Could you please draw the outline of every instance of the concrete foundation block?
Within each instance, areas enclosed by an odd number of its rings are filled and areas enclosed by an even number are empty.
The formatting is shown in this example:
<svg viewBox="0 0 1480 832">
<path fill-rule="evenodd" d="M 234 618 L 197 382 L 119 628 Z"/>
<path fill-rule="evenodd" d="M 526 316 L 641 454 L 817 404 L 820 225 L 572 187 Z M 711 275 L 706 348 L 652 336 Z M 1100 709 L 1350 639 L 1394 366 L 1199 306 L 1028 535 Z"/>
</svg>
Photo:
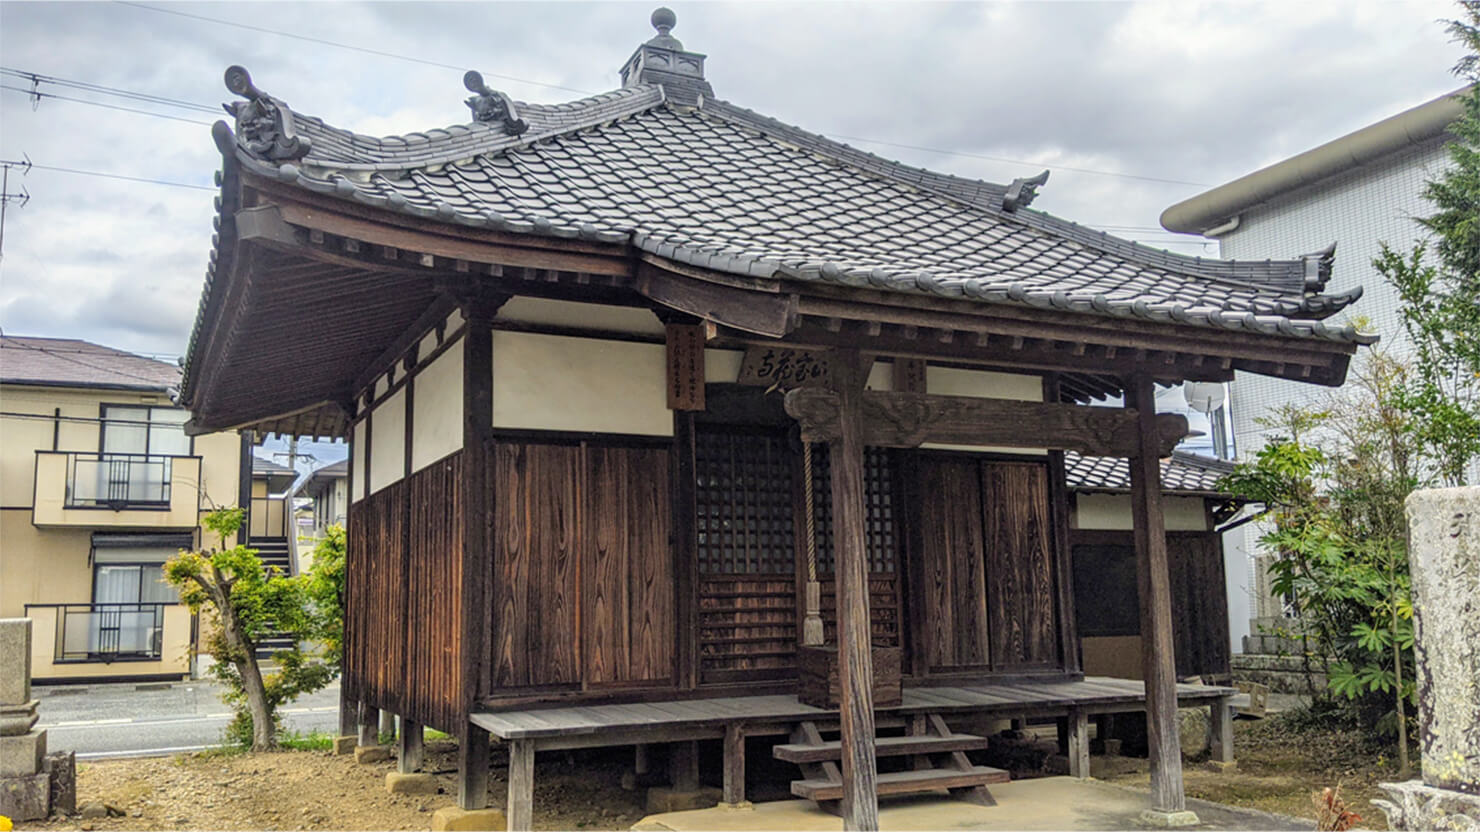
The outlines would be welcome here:
<svg viewBox="0 0 1480 832">
<path fill-rule="evenodd" d="M 507 817 L 503 808 L 494 808 L 467 810 L 456 807 L 445 807 L 434 812 L 431 828 L 435 832 L 457 832 L 466 831 L 489 832 L 502 832 L 508 828 Z"/>
<path fill-rule="evenodd" d="M 0 736 L 0 777 L 23 777 L 38 774 L 42 769 L 43 759 L 46 753 L 46 730 L 37 731 L 33 730 L 25 734 L 14 736 Z"/>
<path fill-rule="evenodd" d="M 647 791 L 646 809 L 651 814 L 709 808 L 717 805 L 721 801 L 722 793 L 720 789 L 711 787 L 702 787 L 696 790 L 677 790 L 671 787 L 653 787 Z"/>
<path fill-rule="evenodd" d="M 439 788 L 438 781 L 434 775 L 427 773 L 402 773 L 393 771 L 386 774 L 386 788 L 389 793 L 396 794 L 436 794 Z"/>
<path fill-rule="evenodd" d="M 354 735 L 334 737 L 333 741 L 332 750 L 335 755 L 346 755 L 353 754 L 357 746 L 358 737 Z"/>
<path fill-rule="evenodd" d="M 1430 787 L 1417 779 L 1401 783 L 1383 783 L 1378 785 L 1392 800 L 1377 799 L 1370 801 L 1385 812 L 1390 828 L 1396 830 L 1441 830 L 1445 832 L 1473 832 L 1480 829 L 1480 795 L 1468 794 L 1451 789 Z"/>
<path fill-rule="evenodd" d="M 357 746 L 354 751 L 356 762 L 360 764 L 372 764 L 384 762 L 390 760 L 392 755 L 390 747 L 377 745 L 369 745 L 367 746 Z"/>
<path fill-rule="evenodd" d="M 1185 810 L 1181 811 L 1169 812 L 1150 809 L 1145 809 L 1138 819 L 1145 825 L 1157 828 L 1184 828 L 1197 826 L 1201 823 L 1195 812 Z"/>
<path fill-rule="evenodd" d="M 50 813 L 50 795 L 49 776 L 43 773 L 19 777 L 0 777 L 0 816 L 8 817 L 13 821 L 25 821 L 47 818 Z"/>
<path fill-rule="evenodd" d="M 76 812 L 76 760 L 74 751 L 48 753 L 43 760 L 43 769 L 50 779 L 50 801 L 52 811 L 59 814 L 70 815 Z"/>
<path fill-rule="evenodd" d="M 754 811 L 754 804 L 750 801 L 742 801 L 737 803 L 726 803 L 722 802 L 718 804 L 718 808 L 728 811 Z"/>
</svg>

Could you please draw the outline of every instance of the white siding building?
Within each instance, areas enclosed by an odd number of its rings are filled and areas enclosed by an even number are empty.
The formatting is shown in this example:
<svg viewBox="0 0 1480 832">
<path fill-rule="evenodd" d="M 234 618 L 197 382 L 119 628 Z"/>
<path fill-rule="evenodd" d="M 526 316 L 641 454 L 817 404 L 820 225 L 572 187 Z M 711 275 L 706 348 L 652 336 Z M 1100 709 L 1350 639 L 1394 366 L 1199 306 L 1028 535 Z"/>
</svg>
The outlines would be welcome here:
<svg viewBox="0 0 1480 832">
<path fill-rule="evenodd" d="M 1407 250 L 1421 230 L 1413 219 L 1431 211 L 1421 195 L 1425 183 L 1447 165 L 1446 128 L 1460 115 L 1456 91 L 1169 207 L 1161 217 L 1162 225 L 1172 231 L 1199 233 L 1219 240 L 1222 258 L 1240 260 L 1275 259 L 1338 244 L 1328 292 L 1341 293 L 1360 286 L 1366 294 L 1347 314 L 1381 335 L 1381 349 L 1403 351 L 1406 338 L 1398 314 L 1398 296 L 1371 264 L 1384 241 L 1397 250 Z M 1268 594 L 1264 572 L 1255 561 L 1256 523 L 1229 532 L 1225 541 L 1230 601 L 1230 631 L 1236 646 L 1249 631 L 1249 618 L 1280 616 L 1280 604 Z M 1313 401 L 1327 390 L 1240 372 L 1230 387 L 1231 418 L 1238 457 L 1247 458 L 1262 445 L 1264 431 L 1256 422 L 1280 404 Z"/>
</svg>

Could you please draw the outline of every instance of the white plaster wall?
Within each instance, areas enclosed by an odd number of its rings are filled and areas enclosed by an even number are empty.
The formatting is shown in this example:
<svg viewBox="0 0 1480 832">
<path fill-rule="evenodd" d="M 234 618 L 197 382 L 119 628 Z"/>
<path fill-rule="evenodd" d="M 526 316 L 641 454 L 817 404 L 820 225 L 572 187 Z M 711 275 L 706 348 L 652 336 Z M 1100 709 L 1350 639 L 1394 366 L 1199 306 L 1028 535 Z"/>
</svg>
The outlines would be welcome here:
<svg viewBox="0 0 1480 832">
<path fill-rule="evenodd" d="M 665 346 L 659 345 L 502 331 L 493 332 L 494 426 L 498 428 L 573 431 L 672 436 L 673 416 L 667 408 Z"/>
<path fill-rule="evenodd" d="M 733 383 L 737 381 L 744 354 L 741 350 L 706 349 L 704 354 L 705 360 L 705 374 L 706 382 L 715 383 Z"/>
<path fill-rule="evenodd" d="M 364 484 L 365 470 L 364 460 L 365 438 L 365 424 L 363 420 L 354 426 L 351 444 L 351 501 L 358 501 L 365 496 Z"/>
<path fill-rule="evenodd" d="M 374 408 L 371 413 L 369 489 L 371 494 L 403 478 L 405 469 L 405 392 L 403 387 Z"/>
<path fill-rule="evenodd" d="M 1038 376 L 944 367 L 926 366 L 926 390 L 929 394 L 1017 400 L 1041 402 L 1043 398 L 1043 380 Z M 922 448 L 1042 456 L 1047 454 L 1047 449 L 935 443 L 923 443 Z"/>
<path fill-rule="evenodd" d="M 500 308 L 497 320 L 530 324 L 651 335 L 663 335 L 666 329 L 650 309 L 606 305 L 521 296 L 509 300 Z"/>
<path fill-rule="evenodd" d="M 461 449 L 463 445 L 462 417 L 463 413 L 463 345 L 460 339 L 430 364 L 419 371 L 413 378 L 412 471 L 417 471 L 444 457 Z"/>
<path fill-rule="evenodd" d="M 1133 530 L 1133 519 L 1130 494 L 1084 494 L 1074 494 L 1074 508 L 1071 514 L 1071 527 L 1077 529 L 1114 530 L 1121 531 Z M 1194 497 L 1164 497 L 1163 502 L 1165 528 L 1169 531 L 1207 531 L 1204 500 Z"/>
</svg>

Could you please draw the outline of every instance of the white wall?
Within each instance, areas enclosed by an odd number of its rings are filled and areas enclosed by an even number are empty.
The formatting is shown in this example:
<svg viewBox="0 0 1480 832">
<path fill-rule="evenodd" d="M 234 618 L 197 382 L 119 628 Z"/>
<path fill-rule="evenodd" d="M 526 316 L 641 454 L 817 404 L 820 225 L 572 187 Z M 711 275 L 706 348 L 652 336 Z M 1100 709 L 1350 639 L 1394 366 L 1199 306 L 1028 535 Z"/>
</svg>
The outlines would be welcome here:
<svg viewBox="0 0 1480 832">
<path fill-rule="evenodd" d="M 1041 402 L 1043 398 L 1043 379 L 1038 376 L 946 367 L 926 366 L 926 393 L 933 394 Z M 1023 455 L 1047 455 L 1047 449 L 933 443 L 923 443 L 922 448 L 1005 453 Z"/>
<path fill-rule="evenodd" d="M 665 332 L 664 326 L 650 309 L 616 306 L 520 296 L 509 299 L 500 309 L 496 319 L 508 322 L 662 336 Z"/>
<path fill-rule="evenodd" d="M 673 433 L 673 417 L 667 406 L 666 379 L 666 351 L 664 345 L 502 331 L 493 332 L 494 422 L 495 428 L 574 431 L 669 436 Z"/>
<path fill-rule="evenodd" d="M 463 343 L 460 339 L 412 378 L 413 404 L 411 461 L 413 473 L 463 448 Z"/>
<path fill-rule="evenodd" d="M 406 402 L 404 386 L 371 410 L 370 451 L 368 481 L 371 494 L 402 479 L 405 471 L 405 424 Z"/>
<path fill-rule="evenodd" d="M 358 501 L 366 495 L 364 487 L 365 479 L 364 451 L 366 446 L 365 439 L 365 424 L 361 422 L 354 426 L 351 444 L 351 501 Z"/>
<path fill-rule="evenodd" d="M 1073 496 L 1074 509 L 1071 513 L 1071 529 L 1085 529 L 1128 531 L 1134 528 L 1130 494 L 1086 494 L 1080 493 Z M 1165 528 L 1169 531 L 1207 531 L 1204 499 L 1193 497 L 1164 497 L 1163 502 Z"/>
</svg>

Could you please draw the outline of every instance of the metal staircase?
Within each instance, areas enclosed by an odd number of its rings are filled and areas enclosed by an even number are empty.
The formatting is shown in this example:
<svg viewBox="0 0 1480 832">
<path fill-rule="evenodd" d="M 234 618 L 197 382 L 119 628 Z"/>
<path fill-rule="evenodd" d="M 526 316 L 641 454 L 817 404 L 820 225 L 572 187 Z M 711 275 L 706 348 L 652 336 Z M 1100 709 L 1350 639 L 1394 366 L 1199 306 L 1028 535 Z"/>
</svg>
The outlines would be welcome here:
<svg viewBox="0 0 1480 832">
<path fill-rule="evenodd" d="M 293 572 L 288 541 L 285 537 L 254 537 L 248 542 L 250 547 L 257 550 L 258 557 L 269 574 L 275 569 L 283 576 L 291 576 Z M 293 639 L 281 633 L 276 633 L 260 640 L 256 651 L 259 662 L 270 662 L 276 650 L 291 649 L 294 645 Z"/>
</svg>

